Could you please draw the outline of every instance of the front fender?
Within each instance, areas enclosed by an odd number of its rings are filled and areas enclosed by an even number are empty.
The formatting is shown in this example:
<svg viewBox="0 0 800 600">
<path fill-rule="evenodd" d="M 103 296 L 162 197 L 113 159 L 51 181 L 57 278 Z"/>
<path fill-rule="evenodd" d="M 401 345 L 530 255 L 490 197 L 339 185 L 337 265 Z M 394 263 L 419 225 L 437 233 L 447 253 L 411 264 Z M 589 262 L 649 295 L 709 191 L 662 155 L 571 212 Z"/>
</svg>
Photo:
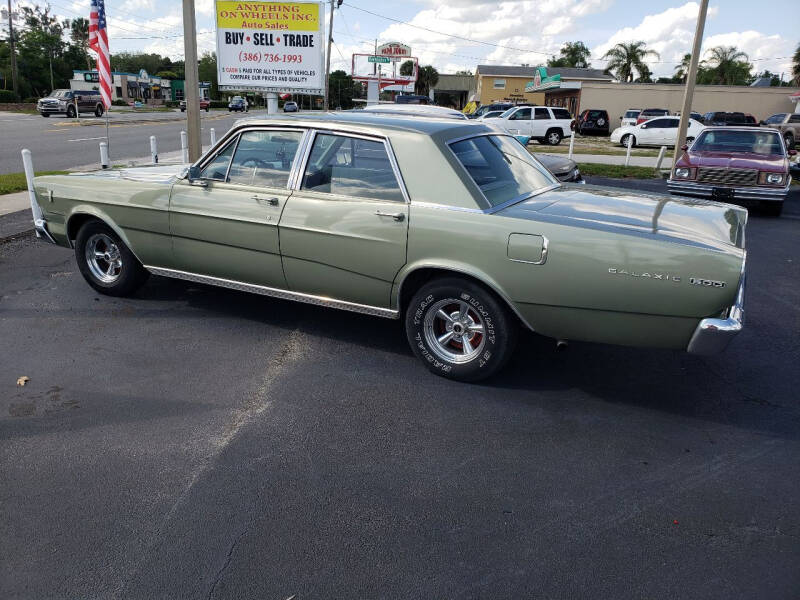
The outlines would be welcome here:
<svg viewBox="0 0 800 600">
<path fill-rule="evenodd" d="M 116 224 L 114 220 L 102 206 L 85 204 L 78 204 L 71 209 L 65 220 L 65 232 L 70 249 L 74 247 L 73 240 L 77 233 L 79 227 L 76 227 L 72 235 L 68 235 L 74 224 L 76 219 L 82 220 L 88 218 L 97 218 L 103 222 L 112 229 L 139 261 L 142 262 L 126 233 Z"/>
</svg>

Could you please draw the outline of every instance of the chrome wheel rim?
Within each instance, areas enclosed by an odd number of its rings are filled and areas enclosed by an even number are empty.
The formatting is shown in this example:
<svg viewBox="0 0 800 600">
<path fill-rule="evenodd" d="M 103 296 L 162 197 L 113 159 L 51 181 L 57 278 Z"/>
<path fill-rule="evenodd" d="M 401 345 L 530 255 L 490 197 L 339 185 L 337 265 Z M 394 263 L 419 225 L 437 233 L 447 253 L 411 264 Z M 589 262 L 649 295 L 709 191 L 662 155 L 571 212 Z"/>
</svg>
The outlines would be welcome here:
<svg viewBox="0 0 800 600">
<path fill-rule="evenodd" d="M 104 283 L 114 283 L 121 275 L 123 263 L 121 253 L 118 246 L 111 237 L 103 233 L 98 233 L 93 235 L 87 240 L 85 251 L 85 256 L 87 264 L 91 273 L 95 278 Z"/>
<path fill-rule="evenodd" d="M 548 138 L 549 142 L 552 144 L 557 144 L 560 140 L 559 135 L 556 133 L 551 133 Z"/>
<path fill-rule="evenodd" d="M 437 302 L 430 307 L 426 314 L 424 322 L 424 334 L 428 345 L 437 357 L 448 362 L 458 364 L 470 362 L 482 353 L 486 341 L 484 321 L 480 314 L 465 301 L 449 298 Z"/>
</svg>

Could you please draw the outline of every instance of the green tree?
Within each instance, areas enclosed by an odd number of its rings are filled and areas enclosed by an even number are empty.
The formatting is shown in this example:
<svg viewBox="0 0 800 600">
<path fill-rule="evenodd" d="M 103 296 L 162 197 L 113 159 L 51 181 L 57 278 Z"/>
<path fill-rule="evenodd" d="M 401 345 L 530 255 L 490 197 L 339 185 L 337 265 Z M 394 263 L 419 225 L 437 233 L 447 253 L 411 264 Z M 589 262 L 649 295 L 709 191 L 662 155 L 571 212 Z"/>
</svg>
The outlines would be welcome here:
<svg viewBox="0 0 800 600">
<path fill-rule="evenodd" d="M 718 46 L 709 49 L 708 74 L 711 83 L 722 85 L 747 85 L 751 79 L 750 72 L 752 68 L 747 55 L 733 46 Z"/>
<path fill-rule="evenodd" d="M 586 68 L 590 67 L 589 59 L 592 53 L 585 44 L 581 41 L 576 42 L 566 42 L 559 52 L 559 57 L 552 56 L 547 62 L 547 67 L 563 67 Z"/>
<path fill-rule="evenodd" d="M 792 66 L 792 70 L 793 80 L 794 84 L 800 86 L 800 45 L 799 43 L 793 56 Z"/>
<path fill-rule="evenodd" d="M 64 59 L 66 45 L 63 39 L 63 25 L 50 12 L 50 7 L 41 8 L 40 6 L 22 6 L 20 10 L 24 26 L 17 45 L 18 59 L 18 68 L 21 96 L 41 96 L 52 89 L 65 86 L 71 75 L 71 67 Z"/>
<path fill-rule="evenodd" d="M 177 73 L 173 71 L 163 70 L 156 73 L 157 77 L 169 79 L 171 80 L 180 79 Z"/>
<path fill-rule="evenodd" d="M 410 60 L 407 60 L 402 63 L 399 70 L 399 74 L 405 76 L 409 76 L 413 74 L 414 62 Z"/>
<path fill-rule="evenodd" d="M 651 83 L 653 82 L 652 78 L 652 74 L 649 68 L 646 64 L 643 64 L 640 72 L 640 76 L 635 81 L 639 83 Z"/>
<path fill-rule="evenodd" d="M 213 100 L 220 100 L 218 85 L 217 68 L 217 58 L 215 52 L 206 51 L 201 57 L 198 62 L 198 75 L 201 82 L 207 81 L 211 83 L 210 95 Z"/>
<path fill-rule="evenodd" d="M 87 71 L 93 68 L 91 55 L 89 53 L 89 21 L 82 17 L 80 17 L 67 22 L 69 30 L 69 34 L 72 44 L 85 58 Z"/>
<path fill-rule="evenodd" d="M 634 81 L 634 72 L 638 73 L 641 78 L 645 73 L 649 74 L 649 70 L 644 61 L 648 56 L 652 56 L 656 58 L 660 57 L 657 51 L 646 48 L 646 43 L 642 41 L 627 43 L 618 43 L 601 57 L 609 60 L 606 71 L 611 72 L 621 81 L 626 82 L 630 82 Z"/>
<path fill-rule="evenodd" d="M 341 109 L 345 110 L 352 109 L 354 105 L 353 99 L 359 91 L 356 87 L 351 76 L 342 70 L 336 70 L 330 73 L 329 80 L 330 106 L 334 109 Z"/>
<path fill-rule="evenodd" d="M 422 95 L 429 95 L 431 89 L 438 83 L 439 75 L 438 71 L 432 65 L 425 65 L 427 66 L 420 67 L 418 71 L 418 78 L 415 87 L 415 93 Z"/>
</svg>

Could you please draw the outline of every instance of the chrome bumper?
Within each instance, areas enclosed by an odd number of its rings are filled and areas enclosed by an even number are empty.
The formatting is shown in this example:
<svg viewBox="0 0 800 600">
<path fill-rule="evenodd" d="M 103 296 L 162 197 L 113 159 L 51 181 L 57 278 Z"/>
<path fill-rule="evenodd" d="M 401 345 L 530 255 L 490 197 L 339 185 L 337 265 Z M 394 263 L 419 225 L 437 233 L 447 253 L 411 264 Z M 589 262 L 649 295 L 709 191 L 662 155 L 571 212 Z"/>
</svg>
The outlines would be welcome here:
<svg viewBox="0 0 800 600">
<path fill-rule="evenodd" d="M 759 186 L 730 188 L 723 186 L 716 186 L 693 182 L 668 179 L 668 188 L 671 193 L 693 196 L 711 199 L 715 188 L 731 189 L 733 193 L 733 199 L 740 201 L 784 201 L 789 191 L 791 183 L 791 178 L 784 188 L 771 188 Z"/>
<path fill-rule="evenodd" d="M 43 219 L 34 219 L 34 227 L 37 238 L 43 239 L 52 244 L 57 244 L 56 240 L 52 236 L 49 232 L 47 228 L 47 222 Z"/>
<path fill-rule="evenodd" d="M 725 350 L 731 339 L 742 330 L 744 323 L 745 266 L 745 261 L 743 260 L 742 271 L 734 304 L 728 308 L 723 318 L 705 318 L 700 321 L 687 347 L 687 352 L 695 354 L 708 355 L 719 353 Z"/>
</svg>

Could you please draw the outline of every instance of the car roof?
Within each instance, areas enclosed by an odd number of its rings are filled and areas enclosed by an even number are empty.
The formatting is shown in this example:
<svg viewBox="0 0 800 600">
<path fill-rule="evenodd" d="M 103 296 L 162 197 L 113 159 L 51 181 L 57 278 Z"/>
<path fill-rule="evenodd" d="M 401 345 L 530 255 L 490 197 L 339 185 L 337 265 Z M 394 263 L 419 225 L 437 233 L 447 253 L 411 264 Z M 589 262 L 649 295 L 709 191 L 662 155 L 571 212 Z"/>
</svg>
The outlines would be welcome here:
<svg viewBox="0 0 800 600">
<path fill-rule="evenodd" d="M 755 127 L 751 126 L 706 126 L 703 131 L 723 131 L 728 132 L 732 131 L 745 132 L 756 132 L 780 135 L 780 132 L 776 129 Z"/>
<path fill-rule="evenodd" d="M 380 104 L 365 107 L 364 109 L 356 109 L 361 112 L 368 113 L 388 113 L 402 115 L 413 115 L 429 117 L 434 117 L 463 120 L 468 118 L 464 114 L 457 110 L 439 106 L 432 105 L 412 104 Z"/>
<path fill-rule="evenodd" d="M 450 118 L 422 118 L 409 112 L 408 116 L 395 113 L 383 114 L 357 110 L 359 111 L 340 111 L 304 113 L 295 115 L 274 114 L 267 117 L 253 117 L 237 120 L 233 127 L 249 125 L 275 125 L 324 128 L 336 128 L 337 124 L 351 131 L 383 136 L 388 131 L 401 131 L 431 135 L 446 131 L 469 127 L 475 129 L 475 134 L 486 133 L 497 133 L 494 129 L 473 120 L 457 120 Z"/>
</svg>

